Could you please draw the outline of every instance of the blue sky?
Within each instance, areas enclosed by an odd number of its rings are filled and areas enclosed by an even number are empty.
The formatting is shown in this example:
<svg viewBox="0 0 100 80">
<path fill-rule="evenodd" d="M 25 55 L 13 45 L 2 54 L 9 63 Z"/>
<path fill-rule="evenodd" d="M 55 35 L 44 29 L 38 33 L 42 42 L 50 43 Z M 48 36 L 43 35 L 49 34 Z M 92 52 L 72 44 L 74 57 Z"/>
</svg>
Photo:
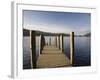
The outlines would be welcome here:
<svg viewBox="0 0 100 80">
<path fill-rule="evenodd" d="M 77 34 L 82 34 L 86 32 L 90 32 L 91 24 L 91 14 L 89 13 L 78 13 L 72 12 L 74 13 L 68 12 L 58 12 L 42 11 L 26 10 L 24 10 L 23 13 L 24 13 L 23 17 L 24 21 L 23 20 L 24 24 L 24 28 L 29 29 L 35 30 L 39 30 L 48 32 L 63 33 L 68 33 L 72 31 L 73 31 Z"/>
</svg>

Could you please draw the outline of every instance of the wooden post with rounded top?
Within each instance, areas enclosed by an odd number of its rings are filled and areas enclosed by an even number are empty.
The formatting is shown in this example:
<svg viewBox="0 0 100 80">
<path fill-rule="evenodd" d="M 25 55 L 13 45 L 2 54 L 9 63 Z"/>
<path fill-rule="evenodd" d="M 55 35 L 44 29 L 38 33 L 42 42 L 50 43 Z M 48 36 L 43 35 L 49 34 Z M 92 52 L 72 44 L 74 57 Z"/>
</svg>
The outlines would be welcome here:
<svg viewBox="0 0 100 80">
<path fill-rule="evenodd" d="M 74 32 L 71 32 L 70 35 L 70 61 L 71 65 L 74 65 Z"/>
</svg>

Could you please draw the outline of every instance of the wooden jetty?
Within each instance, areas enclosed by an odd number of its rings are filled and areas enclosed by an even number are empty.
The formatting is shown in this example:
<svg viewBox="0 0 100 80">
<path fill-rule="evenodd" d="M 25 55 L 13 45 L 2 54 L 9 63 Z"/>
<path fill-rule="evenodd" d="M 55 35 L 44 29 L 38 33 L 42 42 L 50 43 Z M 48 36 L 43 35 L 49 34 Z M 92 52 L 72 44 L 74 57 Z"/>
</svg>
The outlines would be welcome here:
<svg viewBox="0 0 100 80">
<path fill-rule="evenodd" d="M 55 46 L 45 46 L 42 51 L 42 55 L 41 53 L 39 57 L 38 56 L 37 64 L 37 68 L 48 68 L 59 67 L 70 66 L 70 59 L 69 61 L 68 57 L 66 57 L 64 53 L 58 48 Z"/>
<path fill-rule="evenodd" d="M 44 36 L 46 35 L 40 35 L 39 40 L 39 56 L 36 60 L 36 42 L 34 41 L 36 41 L 35 37 L 36 39 L 35 31 L 30 31 L 30 40 L 31 40 L 30 42 L 31 54 L 32 52 L 31 57 L 31 64 L 32 68 L 47 68 L 62 67 L 73 66 L 74 62 L 74 32 L 71 32 L 70 35 L 70 59 L 66 56 L 65 55 L 63 47 L 63 40 L 64 42 L 63 37 L 63 35 L 59 35 L 57 36 L 56 34 L 55 38 L 56 36 L 55 41 L 55 45 L 51 45 L 51 38 L 50 40 L 50 44 L 48 45 L 45 44 L 45 40 Z"/>
</svg>

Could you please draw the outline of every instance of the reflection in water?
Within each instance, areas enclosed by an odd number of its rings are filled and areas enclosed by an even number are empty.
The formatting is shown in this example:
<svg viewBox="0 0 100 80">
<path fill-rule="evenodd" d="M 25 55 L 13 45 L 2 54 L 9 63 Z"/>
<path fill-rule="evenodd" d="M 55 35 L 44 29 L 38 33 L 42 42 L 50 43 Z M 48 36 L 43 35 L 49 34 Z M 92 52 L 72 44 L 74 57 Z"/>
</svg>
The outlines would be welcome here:
<svg viewBox="0 0 100 80">
<path fill-rule="evenodd" d="M 74 55 L 75 53 L 74 60 L 74 65 L 77 66 L 87 66 L 91 65 L 91 54 L 90 56 L 91 50 L 90 37 L 75 37 L 75 51 Z M 30 44 L 29 40 L 30 42 L 29 37 L 24 37 L 23 40 L 24 38 L 23 43 L 23 56 L 24 54 L 23 59 L 23 67 L 24 69 L 28 69 L 31 68 L 30 61 L 30 51 L 29 44 Z M 68 37 L 64 37 L 64 51 L 65 55 L 69 57 L 70 53 L 70 38 Z M 38 58 L 39 52 L 39 37 L 36 37 L 36 52 Z M 45 37 L 46 41 L 46 43 L 49 42 L 49 37 Z M 54 37 L 52 37 L 51 39 L 52 43 L 54 41 Z"/>
</svg>

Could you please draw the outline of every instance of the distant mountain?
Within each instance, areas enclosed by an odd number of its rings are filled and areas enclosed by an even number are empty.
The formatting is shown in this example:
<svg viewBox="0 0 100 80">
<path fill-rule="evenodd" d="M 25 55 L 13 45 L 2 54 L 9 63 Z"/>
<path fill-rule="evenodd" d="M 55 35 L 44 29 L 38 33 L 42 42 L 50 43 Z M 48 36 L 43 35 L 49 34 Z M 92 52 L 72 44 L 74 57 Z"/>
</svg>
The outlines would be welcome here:
<svg viewBox="0 0 100 80">
<path fill-rule="evenodd" d="M 61 35 L 61 34 L 65 36 L 70 36 L 70 34 L 60 33 L 56 33 L 46 32 L 40 31 L 36 30 L 38 31 L 35 30 L 37 36 L 39 36 L 41 33 L 41 35 L 50 36 L 54 36 Z M 91 35 L 91 33 L 89 32 L 84 34 L 78 35 L 73 35 L 76 37 L 90 37 Z M 23 30 L 23 36 L 29 36 L 30 34 L 30 30 L 24 29 Z"/>
<path fill-rule="evenodd" d="M 30 35 L 30 31 L 26 29 L 23 29 L 23 36 L 29 36 Z"/>
<path fill-rule="evenodd" d="M 65 36 L 69 36 L 69 34 L 61 33 L 56 33 L 46 32 L 40 31 L 36 31 L 36 35 L 39 36 L 40 34 L 43 35 L 48 36 L 52 36 L 61 35 L 61 34 Z M 23 30 L 23 36 L 29 36 L 30 34 L 30 30 L 24 29 Z"/>
<path fill-rule="evenodd" d="M 91 33 L 90 32 L 83 34 L 75 35 L 75 37 L 90 37 L 91 35 Z"/>
<path fill-rule="evenodd" d="M 84 34 L 84 36 L 88 37 L 92 36 L 91 35 L 90 31 L 89 33 Z"/>
</svg>

